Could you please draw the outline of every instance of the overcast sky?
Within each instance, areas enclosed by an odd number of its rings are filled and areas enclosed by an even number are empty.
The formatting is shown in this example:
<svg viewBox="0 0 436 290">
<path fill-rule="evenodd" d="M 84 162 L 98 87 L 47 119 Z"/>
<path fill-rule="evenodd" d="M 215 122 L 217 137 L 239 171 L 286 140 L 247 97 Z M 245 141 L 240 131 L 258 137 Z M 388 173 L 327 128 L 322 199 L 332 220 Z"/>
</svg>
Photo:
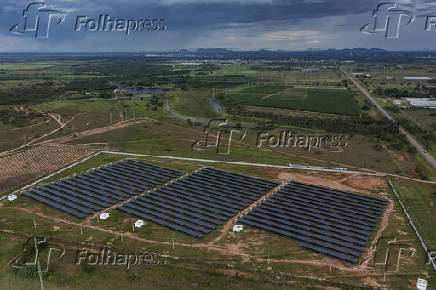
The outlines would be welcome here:
<svg viewBox="0 0 436 290">
<path fill-rule="evenodd" d="M 429 31 L 425 31 L 427 16 L 436 16 L 436 1 L 423 0 L 417 1 L 408 0 L 398 1 L 398 6 L 413 12 L 417 18 L 410 24 L 406 26 L 407 18 L 401 19 L 399 39 L 386 39 L 382 33 L 368 35 L 360 32 L 362 26 L 373 21 L 372 12 L 380 1 L 366 0 L 187 0 L 135 0 L 131 1 L 99 0 L 88 1 L 80 0 L 46 0 L 46 9 L 56 9 L 65 13 L 65 21 L 56 26 L 58 17 L 52 17 L 48 39 L 36 39 L 31 31 L 21 35 L 14 34 L 9 31 L 14 24 L 22 24 L 16 29 L 22 31 L 23 25 L 23 9 L 33 1 L 11 0 L 0 0 L 0 52 L 19 51 L 49 52 L 54 51 L 80 52 L 93 51 L 148 51 L 202 48 L 262 49 L 300 50 L 310 48 L 350 48 L 357 47 L 393 49 L 436 49 L 436 27 Z M 135 19 L 162 18 L 166 19 L 167 31 L 133 32 L 128 36 L 121 32 L 86 31 L 82 27 L 80 32 L 74 30 L 77 16 L 85 16 L 89 19 L 98 19 L 100 14 L 109 15 L 113 19 Z M 34 5 L 34 11 L 29 11 L 29 20 L 34 18 L 40 6 Z M 41 20 L 40 25 L 47 25 Z"/>
</svg>

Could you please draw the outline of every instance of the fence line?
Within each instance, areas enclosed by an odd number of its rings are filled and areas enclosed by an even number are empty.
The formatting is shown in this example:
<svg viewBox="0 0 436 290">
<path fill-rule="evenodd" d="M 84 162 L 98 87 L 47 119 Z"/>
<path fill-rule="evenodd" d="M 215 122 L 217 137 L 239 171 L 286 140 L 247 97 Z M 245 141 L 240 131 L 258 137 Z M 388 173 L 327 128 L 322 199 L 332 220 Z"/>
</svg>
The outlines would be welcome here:
<svg viewBox="0 0 436 290">
<path fill-rule="evenodd" d="M 424 241 L 418 231 L 415 225 L 405 207 L 401 200 L 399 195 L 395 189 L 388 176 L 387 178 L 388 182 L 398 200 L 401 207 L 402 207 L 403 211 L 405 214 L 416 235 L 420 241 L 429 261 L 432 265 L 433 269 L 436 270 L 436 265 L 434 260 L 431 255 L 431 254 L 428 250 L 427 246 L 426 246 Z"/>
</svg>

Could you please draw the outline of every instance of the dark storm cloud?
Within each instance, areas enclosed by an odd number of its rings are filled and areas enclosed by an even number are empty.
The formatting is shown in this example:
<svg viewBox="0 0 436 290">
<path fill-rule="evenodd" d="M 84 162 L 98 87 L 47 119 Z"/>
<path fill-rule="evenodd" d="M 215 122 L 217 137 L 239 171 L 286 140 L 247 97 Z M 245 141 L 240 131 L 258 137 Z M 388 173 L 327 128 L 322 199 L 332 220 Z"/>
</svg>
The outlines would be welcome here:
<svg viewBox="0 0 436 290">
<path fill-rule="evenodd" d="M 33 39 L 16 37 L 9 33 L 9 27 L 21 20 L 21 12 L 29 1 L 17 0 L 3 1 L 0 12 L 0 36 L 4 36 L 0 43 L 0 50 L 8 50 L 17 45 L 27 45 L 31 49 L 54 50 L 96 50 L 109 48 L 126 50 L 133 49 L 141 50 L 154 49 L 177 49 L 183 47 L 230 47 L 243 48 L 241 41 L 250 41 L 250 48 L 261 48 L 265 47 L 278 48 L 284 45 L 283 49 L 290 48 L 297 43 L 304 47 L 304 37 L 308 37 L 307 42 L 335 48 L 335 42 L 350 47 L 361 45 L 361 41 L 367 41 L 358 34 L 359 27 L 369 21 L 373 10 L 380 1 L 370 0 L 237 0 L 159 0 L 107 1 L 99 0 L 95 1 L 71 0 L 66 1 L 54 0 L 47 0 L 47 5 L 54 8 L 64 9 L 68 13 L 65 22 L 51 30 L 49 39 L 37 42 Z M 101 14 L 109 14 L 113 18 L 133 19 L 155 17 L 167 19 L 168 31 L 138 36 L 126 37 L 119 33 L 96 33 L 92 34 L 84 32 L 77 33 L 73 30 L 77 14 L 97 18 Z M 427 11 L 432 4 L 425 1 L 411 1 L 403 0 L 404 5 L 412 6 L 418 3 L 416 8 L 418 12 Z M 301 36 L 302 41 L 297 41 L 292 35 Z M 314 35 L 319 35 L 319 39 L 314 39 Z M 350 40 L 347 33 L 353 36 Z M 288 32 L 290 37 L 285 37 Z"/>
</svg>

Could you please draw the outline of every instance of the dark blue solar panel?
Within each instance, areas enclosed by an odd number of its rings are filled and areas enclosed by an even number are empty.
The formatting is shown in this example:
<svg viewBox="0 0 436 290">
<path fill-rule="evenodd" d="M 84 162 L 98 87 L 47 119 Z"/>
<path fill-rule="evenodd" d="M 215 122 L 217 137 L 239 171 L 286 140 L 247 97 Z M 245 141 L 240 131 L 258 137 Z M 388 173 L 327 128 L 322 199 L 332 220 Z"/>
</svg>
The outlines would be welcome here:
<svg viewBox="0 0 436 290">
<path fill-rule="evenodd" d="M 150 187 L 149 185 L 141 185 L 128 181 L 124 179 L 123 180 L 121 176 L 115 176 L 117 175 L 107 173 L 103 173 L 103 171 L 94 171 L 91 173 L 87 175 L 89 175 L 95 178 L 98 177 L 102 178 L 106 181 L 119 186 L 128 187 L 133 189 L 134 190 L 139 191 L 143 191 Z"/>
<path fill-rule="evenodd" d="M 197 214 L 196 211 L 191 210 L 191 208 L 187 207 L 179 207 L 179 205 L 169 205 L 165 203 L 155 201 L 152 199 L 143 197 L 138 197 L 136 200 L 145 202 L 153 206 L 168 209 L 175 212 L 188 215 L 188 216 L 199 219 L 203 221 L 217 225 L 221 224 L 222 223 L 215 219 L 218 216 L 214 215 L 212 216 L 208 215 Z"/>
<path fill-rule="evenodd" d="M 120 166 L 108 166 L 103 169 L 107 170 L 111 170 L 117 172 L 121 175 L 124 175 L 141 180 L 141 182 L 145 182 L 146 183 L 150 182 L 162 184 L 170 180 L 169 178 L 163 178 L 162 175 L 160 176 L 156 175 L 158 174 L 146 173 L 141 173 L 134 170 L 129 170 L 124 167 Z"/>
<path fill-rule="evenodd" d="M 225 197 L 229 195 L 227 195 L 216 193 L 211 193 L 199 187 L 186 182 L 181 181 L 176 184 L 172 184 L 169 188 L 176 188 L 185 191 L 186 195 L 191 193 L 195 196 L 202 196 L 206 198 L 210 201 L 213 201 L 232 208 L 239 209 L 243 206 L 248 206 L 251 202 L 243 201 L 237 201 Z"/>
<path fill-rule="evenodd" d="M 370 205 L 372 206 L 379 207 L 383 207 L 387 202 L 387 200 L 381 198 L 370 196 L 372 197 L 368 197 L 361 195 L 353 193 L 335 189 L 334 190 L 330 188 L 326 187 L 307 184 L 299 182 L 294 181 L 288 184 L 291 185 L 303 188 L 316 190 L 320 192 L 325 192 L 339 196 L 348 197 L 352 198 L 357 201 L 358 200 L 365 202 Z"/>
<path fill-rule="evenodd" d="M 201 232 L 202 235 L 208 233 L 229 218 L 232 217 L 274 188 L 277 183 L 271 183 L 257 179 L 235 175 L 230 172 L 209 170 L 208 168 L 203 168 L 189 175 L 179 179 L 158 189 L 151 192 L 147 193 L 124 205 L 123 208 L 131 209 L 137 212 L 143 212 L 147 217 L 158 218 L 160 222 L 164 221 L 165 223 L 183 227 L 184 229 L 188 228 L 192 231 Z M 231 181 L 233 176 L 236 182 Z"/>
<path fill-rule="evenodd" d="M 374 212 L 378 212 L 384 208 L 381 207 L 375 207 L 369 204 L 365 203 L 362 202 L 358 200 L 354 200 L 351 198 L 342 198 L 341 196 L 337 195 L 326 194 L 321 191 L 303 189 L 298 187 L 296 188 L 291 186 L 287 186 L 286 185 L 285 190 L 289 190 L 294 192 L 296 193 L 313 194 L 315 195 L 319 198 L 324 200 L 333 202 L 342 203 L 346 205 L 351 206 L 357 209 L 364 209 L 368 211 Z"/>
<path fill-rule="evenodd" d="M 256 211 L 252 212 L 250 216 L 255 216 L 266 219 L 274 221 L 281 217 L 281 223 L 297 228 L 309 231 L 323 235 L 332 237 L 336 239 L 345 241 L 363 246 L 367 243 L 357 240 L 348 236 L 348 233 L 342 231 L 338 234 L 335 229 L 325 227 L 321 227 L 313 223 L 309 223 L 301 219 L 293 219 L 289 217 L 286 217 L 282 215 L 278 215 L 264 211 L 261 209 L 256 209 Z"/>
<path fill-rule="evenodd" d="M 126 207 L 134 209 L 134 210 L 142 212 L 146 214 L 151 215 L 166 221 L 169 222 L 174 223 L 177 225 L 185 227 L 197 232 L 200 232 L 206 234 L 210 231 L 206 229 L 183 221 L 182 220 L 178 220 L 173 217 L 170 217 L 166 215 L 160 213 L 156 211 L 149 210 L 145 208 L 141 207 L 129 202 L 129 203 L 124 204 L 123 207 Z"/>
<path fill-rule="evenodd" d="M 69 195 L 56 190 L 51 189 L 48 187 L 46 187 L 42 186 L 37 189 L 46 192 L 50 194 L 66 200 L 71 201 L 77 204 L 79 204 L 92 210 L 97 211 L 101 210 L 102 208 L 97 206 L 94 204 Z"/>
<path fill-rule="evenodd" d="M 233 205 L 227 204 L 218 200 L 213 198 L 209 198 L 203 195 L 198 192 L 191 192 L 188 188 L 180 186 L 180 187 L 176 185 L 174 183 L 164 188 L 161 188 L 160 191 L 174 191 L 179 193 L 185 196 L 190 196 L 196 199 L 193 200 L 201 201 L 208 205 L 228 211 L 234 211 L 239 209 L 240 207 Z"/>
<path fill-rule="evenodd" d="M 145 183 L 150 183 L 154 185 L 158 185 L 163 183 L 162 182 L 158 182 L 153 179 L 149 178 L 147 182 L 143 179 L 136 176 L 135 176 L 121 172 L 117 172 L 108 168 L 102 168 L 97 172 L 99 172 L 112 176 L 116 178 L 120 178 L 124 181 L 127 181 L 132 184 L 139 186 L 143 188 Z"/>
<path fill-rule="evenodd" d="M 173 224 L 152 216 L 146 214 L 142 212 L 136 211 L 126 207 L 122 206 L 123 207 L 117 207 L 117 209 L 125 212 L 139 217 L 146 220 L 151 221 L 157 224 L 167 227 L 171 229 L 180 231 L 192 236 L 199 237 L 197 238 L 201 238 L 205 235 L 204 234 L 185 228 L 184 227 Z"/>
<path fill-rule="evenodd" d="M 357 194 L 304 184 L 290 182 L 259 204 L 243 217 L 238 220 L 242 223 L 267 230 L 303 241 L 303 247 L 347 261 L 357 263 L 360 255 L 373 228 L 381 215 L 386 202 L 383 200 Z"/>
<path fill-rule="evenodd" d="M 190 223 L 197 224 L 199 225 L 213 230 L 217 227 L 216 226 L 208 223 L 196 218 L 195 219 L 191 218 L 189 214 L 180 214 L 174 211 L 174 208 L 170 210 L 152 205 L 147 203 L 148 202 L 143 200 L 137 199 L 135 199 L 128 203 L 138 205 L 143 208 L 150 209 L 159 213 L 165 214 L 165 215 L 174 217 L 179 219 L 184 220 Z M 183 211 L 180 212 L 183 213 Z"/>
<path fill-rule="evenodd" d="M 317 252 L 329 255 L 333 257 L 337 258 L 354 263 L 355 265 L 358 261 L 358 259 L 347 256 L 336 252 L 319 247 L 317 247 L 307 243 L 303 243 L 299 245 L 302 247 L 307 248 Z"/>
<path fill-rule="evenodd" d="M 81 218 L 88 214 L 96 213 L 113 204 L 127 200 L 132 196 L 137 195 L 152 188 L 165 183 L 176 177 L 180 176 L 183 172 L 149 164 L 130 160 L 125 160 L 103 167 L 97 168 L 62 180 L 38 187 L 26 193 L 26 195 L 46 204 L 70 214 Z M 191 217 L 199 213 L 193 213 Z M 206 225 L 206 219 L 203 224 Z"/>
<path fill-rule="evenodd" d="M 130 196 L 124 194 L 120 195 L 119 192 L 115 192 L 109 189 L 99 186 L 102 190 L 94 188 L 100 184 L 93 184 L 84 180 L 80 178 L 73 178 L 68 180 L 64 180 L 56 183 L 56 184 L 73 190 L 79 192 L 91 194 L 94 196 L 98 196 L 101 199 L 110 203 L 114 203 L 117 201 L 121 201 Z M 109 197 L 110 199 L 106 198 Z"/>
<path fill-rule="evenodd" d="M 211 186 L 212 185 L 205 185 L 204 183 L 200 182 L 197 180 L 181 180 L 177 183 L 180 183 L 202 191 L 209 192 L 215 195 L 223 196 L 224 197 L 233 199 L 232 203 L 233 202 L 245 203 L 250 204 L 256 200 L 258 200 L 250 197 L 244 197 L 236 192 L 234 191 L 228 190 L 224 190 L 220 188 Z"/>
<path fill-rule="evenodd" d="M 257 218 L 252 214 L 244 218 L 244 220 L 248 220 L 259 223 L 269 225 L 267 226 L 278 228 L 287 232 L 290 232 L 294 234 L 301 235 L 307 237 L 313 238 L 330 244 L 334 244 L 338 246 L 343 247 L 342 252 L 352 255 L 360 255 L 355 252 L 347 249 L 352 249 L 360 252 L 364 249 L 360 246 L 357 246 L 350 243 L 333 239 L 327 236 L 304 230 L 300 230 L 300 229 L 294 226 L 289 226 L 285 224 L 281 221 L 279 222 L 275 222 L 265 219 Z"/>
<path fill-rule="evenodd" d="M 103 194 L 102 192 L 107 192 L 107 193 L 109 197 L 116 196 L 121 197 L 121 201 L 122 200 L 129 197 L 130 196 L 136 194 L 133 191 L 114 185 L 108 183 L 103 180 L 98 179 L 87 176 L 86 177 L 83 173 L 82 175 L 78 175 L 68 181 L 73 182 L 75 182 L 83 184 L 90 186 L 88 189 Z M 99 192 L 100 191 L 95 190 L 94 187 L 100 188 L 102 190 Z"/>
<path fill-rule="evenodd" d="M 170 202 L 178 202 L 183 203 L 191 207 L 194 205 L 196 209 L 197 208 L 215 213 L 221 216 L 228 217 L 223 220 L 226 220 L 231 217 L 233 216 L 233 214 L 217 209 L 200 201 L 194 200 L 191 198 L 177 194 L 164 194 L 166 193 L 158 191 L 154 191 L 153 194 L 146 195 L 152 197 L 158 196 L 162 198 L 166 199 Z"/>
<path fill-rule="evenodd" d="M 364 216 L 373 219 L 377 219 L 379 215 L 371 213 L 362 209 L 356 208 L 352 206 L 347 206 L 341 203 L 337 202 L 329 202 L 331 201 L 326 202 L 322 198 L 318 198 L 314 195 L 310 194 L 297 194 L 290 190 L 286 190 L 286 194 L 278 194 L 274 197 L 282 197 L 288 199 L 288 200 L 299 201 L 323 207 L 327 207 L 329 208 L 342 210 L 347 213 L 350 213 Z"/>
<path fill-rule="evenodd" d="M 121 172 L 124 172 L 132 174 L 135 174 L 142 177 L 150 178 L 150 177 L 156 180 L 167 181 L 172 179 L 178 176 L 179 175 L 172 174 L 168 174 L 157 171 L 152 169 L 148 169 L 144 168 L 142 169 L 135 167 L 128 166 L 125 164 L 114 164 L 109 167 L 118 170 Z"/>
<path fill-rule="evenodd" d="M 83 193 L 79 191 L 76 191 L 70 190 L 64 187 L 59 186 L 55 184 L 48 184 L 47 186 L 60 191 L 70 194 L 70 195 L 80 197 L 91 202 L 95 203 L 100 206 L 103 207 L 109 207 L 111 203 L 115 203 L 114 202 L 106 198 L 87 192 Z M 87 197 L 87 196 L 94 197 L 94 199 L 88 198 Z"/>
<path fill-rule="evenodd" d="M 353 220 L 345 219 L 341 216 L 330 213 L 323 210 L 322 209 L 318 210 L 313 209 L 307 206 L 306 207 L 295 205 L 297 204 L 286 204 L 278 202 L 277 201 L 270 198 L 269 200 L 268 198 L 268 203 L 276 207 L 289 210 L 290 209 L 292 210 L 299 209 L 306 213 L 317 214 L 325 219 L 338 223 L 349 226 L 355 227 L 362 230 L 366 231 L 370 231 L 371 230 L 371 226 L 362 225 L 354 222 Z"/>
<path fill-rule="evenodd" d="M 370 225 L 377 222 L 377 219 L 364 217 L 358 214 L 349 213 L 346 208 L 333 208 L 324 203 L 317 203 L 317 202 L 307 198 L 307 196 L 300 197 L 300 195 L 295 196 L 291 194 L 291 193 L 285 196 L 276 195 L 271 199 L 283 203 L 288 204 L 288 203 L 312 208 L 318 210 L 323 210 L 330 213 L 337 214 L 341 216 L 346 220 L 355 221 L 364 225 Z"/>
<path fill-rule="evenodd" d="M 260 212 L 268 215 L 277 217 L 279 219 L 286 219 L 296 221 L 303 224 L 324 229 L 346 236 L 355 238 L 361 240 L 362 245 L 364 245 L 368 239 L 369 233 L 365 234 L 361 233 L 355 233 L 353 228 L 340 225 L 328 222 L 321 219 L 318 219 L 291 211 L 288 212 L 268 207 L 266 205 L 261 207 L 263 208 L 257 207 L 255 212 Z"/>
<path fill-rule="evenodd" d="M 31 193 L 32 192 L 23 192 L 22 194 L 25 196 L 29 197 L 38 201 L 46 204 L 52 207 L 72 215 L 77 217 L 80 218 L 84 218 L 86 215 L 82 213 L 76 211 L 61 205 L 46 199 L 39 196 Z"/>
<path fill-rule="evenodd" d="M 62 204 L 68 207 L 73 208 L 77 210 L 86 214 L 91 214 L 94 212 L 93 211 L 87 208 L 77 205 L 72 202 L 67 201 L 57 197 L 49 194 L 37 189 L 32 189 L 31 192 L 32 193 L 54 201 L 60 204 Z"/>
<path fill-rule="evenodd" d="M 260 228 L 287 236 L 305 242 L 317 245 L 318 246 L 329 249 L 342 252 L 353 256 L 358 257 L 360 256 L 359 253 L 351 251 L 337 247 L 325 242 L 319 241 L 303 235 L 296 234 L 286 231 L 275 228 L 271 226 L 260 223 L 256 223 L 251 221 L 244 218 L 239 220 L 245 224 Z"/>
</svg>

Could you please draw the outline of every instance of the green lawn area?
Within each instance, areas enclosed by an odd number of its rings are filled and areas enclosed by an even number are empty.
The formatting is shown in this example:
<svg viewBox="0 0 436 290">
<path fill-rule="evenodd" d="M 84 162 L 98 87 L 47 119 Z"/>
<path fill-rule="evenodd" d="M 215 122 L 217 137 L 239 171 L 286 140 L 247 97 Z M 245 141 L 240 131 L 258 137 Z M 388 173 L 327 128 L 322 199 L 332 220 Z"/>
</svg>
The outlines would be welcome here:
<svg viewBox="0 0 436 290">
<path fill-rule="evenodd" d="M 344 115 L 359 115 L 359 107 L 355 99 L 345 90 L 331 89 L 303 88 L 287 88 L 275 85 L 260 85 L 232 92 L 229 97 L 230 102 L 243 105 L 248 105 L 264 107 L 271 107 L 307 111 L 311 111 Z"/>
</svg>

